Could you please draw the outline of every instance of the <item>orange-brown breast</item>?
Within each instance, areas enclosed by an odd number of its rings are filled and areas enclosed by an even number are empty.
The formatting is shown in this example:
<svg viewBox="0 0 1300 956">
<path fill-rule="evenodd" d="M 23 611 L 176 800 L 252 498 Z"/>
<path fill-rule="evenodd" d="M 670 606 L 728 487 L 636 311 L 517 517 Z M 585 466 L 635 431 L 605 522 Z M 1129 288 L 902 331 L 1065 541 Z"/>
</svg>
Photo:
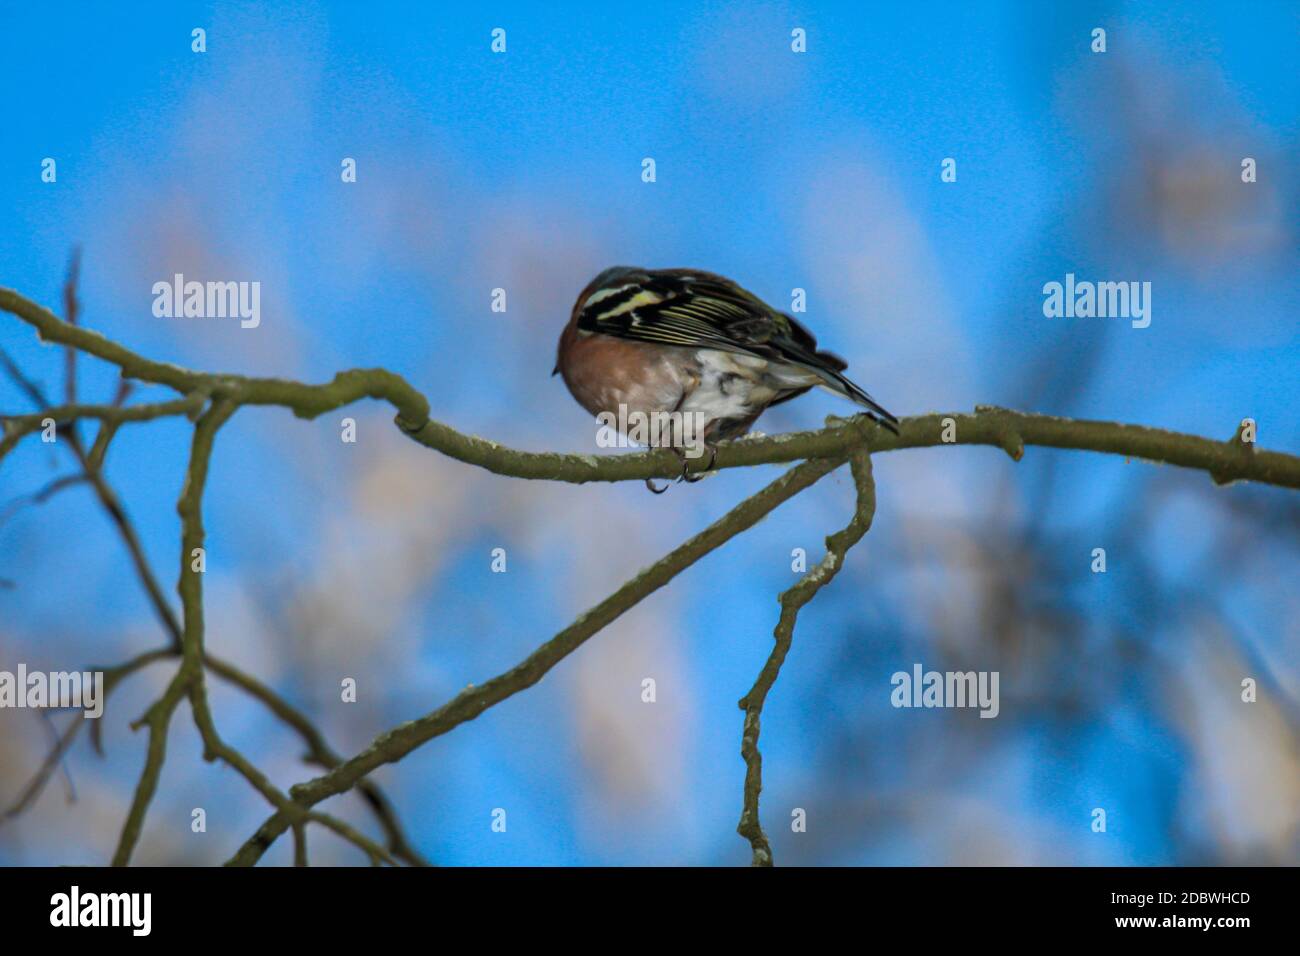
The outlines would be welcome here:
<svg viewBox="0 0 1300 956">
<path fill-rule="evenodd" d="M 583 408 L 594 415 L 604 412 L 618 414 L 619 404 L 626 405 L 627 411 L 644 413 L 672 411 L 699 381 L 694 349 L 655 345 L 622 339 L 597 333 L 580 333 L 574 321 L 570 321 L 562 333 L 558 351 L 558 368 L 570 392 Z"/>
</svg>

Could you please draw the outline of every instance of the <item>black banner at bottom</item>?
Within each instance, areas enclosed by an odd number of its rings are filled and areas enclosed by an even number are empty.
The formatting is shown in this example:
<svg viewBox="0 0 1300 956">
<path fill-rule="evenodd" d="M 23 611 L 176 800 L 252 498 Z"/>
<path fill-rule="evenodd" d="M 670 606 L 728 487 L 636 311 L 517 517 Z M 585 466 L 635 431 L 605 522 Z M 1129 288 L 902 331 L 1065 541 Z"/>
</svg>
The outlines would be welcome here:
<svg viewBox="0 0 1300 956">
<path fill-rule="evenodd" d="M 407 932 L 434 943 L 457 927 L 506 935 L 512 929 L 536 939 L 614 934 L 662 933 L 675 925 L 714 927 L 723 935 L 751 922 L 751 929 L 796 920 L 834 929 L 849 923 L 854 933 L 922 932 L 925 942 L 1107 936 L 1183 940 L 1196 935 L 1222 943 L 1295 929 L 1296 870 L 1279 868 L 730 869 L 130 869 L 60 868 L 0 870 L 0 922 L 8 944 L 36 937 L 125 942 L 142 939 L 219 945 L 226 941 L 368 942 Z"/>
</svg>

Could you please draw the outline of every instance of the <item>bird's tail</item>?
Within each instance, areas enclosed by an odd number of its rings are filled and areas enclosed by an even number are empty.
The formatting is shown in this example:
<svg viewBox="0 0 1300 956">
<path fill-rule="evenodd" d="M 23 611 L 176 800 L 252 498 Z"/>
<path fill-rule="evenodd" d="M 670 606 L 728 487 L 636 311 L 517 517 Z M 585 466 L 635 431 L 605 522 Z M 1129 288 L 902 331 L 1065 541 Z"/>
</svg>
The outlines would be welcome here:
<svg viewBox="0 0 1300 956">
<path fill-rule="evenodd" d="M 789 325 L 791 335 L 773 343 L 786 359 L 816 375 L 828 390 L 847 398 L 865 408 L 869 417 L 895 434 L 899 434 L 898 419 L 877 402 L 867 393 L 843 374 L 847 367 L 847 362 L 834 353 L 818 349 L 815 337 L 789 313 L 781 313 Z"/>
<path fill-rule="evenodd" d="M 807 350 L 796 345 L 792 348 L 788 343 L 783 350 L 789 359 L 818 376 L 823 387 L 852 401 L 867 409 L 870 418 L 895 434 L 899 433 L 897 418 L 877 402 L 863 389 L 843 374 L 848 364 L 832 352 Z"/>
<path fill-rule="evenodd" d="M 813 368 L 828 389 L 853 401 L 868 410 L 867 415 L 894 434 L 899 434 L 897 418 L 877 402 L 864 390 L 836 369 L 827 366 L 822 368 Z M 819 358 L 827 353 L 819 353 Z"/>
</svg>

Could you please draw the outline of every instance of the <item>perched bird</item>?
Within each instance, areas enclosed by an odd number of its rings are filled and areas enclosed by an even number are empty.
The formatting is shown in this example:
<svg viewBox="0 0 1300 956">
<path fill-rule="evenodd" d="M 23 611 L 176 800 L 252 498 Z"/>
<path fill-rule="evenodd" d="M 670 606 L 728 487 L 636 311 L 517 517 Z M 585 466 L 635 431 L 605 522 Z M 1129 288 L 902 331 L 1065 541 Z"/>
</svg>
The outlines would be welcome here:
<svg viewBox="0 0 1300 956">
<path fill-rule="evenodd" d="M 865 407 L 867 415 L 895 433 L 898 420 L 843 374 L 848 364 L 834 354 L 818 350 L 815 338 L 803 325 L 721 275 L 686 269 L 652 270 L 620 266 L 603 270 L 580 294 L 560 338 L 554 374 L 561 374 L 571 394 L 587 412 L 615 419 L 624 435 L 627 422 L 672 412 L 701 426 L 712 466 L 717 441 L 744 436 L 764 410 L 820 385 Z M 690 481 L 681 428 L 657 440 L 640 443 L 672 447 L 684 461 L 682 477 Z M 663 491 L 647 481 L 652 491 Z"/>
</svg>

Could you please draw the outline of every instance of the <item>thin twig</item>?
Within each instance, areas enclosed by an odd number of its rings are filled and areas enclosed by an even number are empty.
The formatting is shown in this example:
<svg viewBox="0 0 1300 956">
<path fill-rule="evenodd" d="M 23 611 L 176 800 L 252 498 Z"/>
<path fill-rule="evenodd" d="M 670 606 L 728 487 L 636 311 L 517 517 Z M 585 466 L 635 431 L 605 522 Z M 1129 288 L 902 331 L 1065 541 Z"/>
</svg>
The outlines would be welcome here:
<svg viewBox="0 0 1300 956">
<path fill-rule="evenodd" d="M 0 421 L 4 426 L 4 437 L 0 439 L 0 459 L 24 437 L 42 429 L 48 420 L 58 424 L 72 422 L 82 418 L 93 418 L 113 423 L 149 421 L 168 416 L 189 415 L 201 408 L 207 396 L 200 390 L 179 399 L 160 403 L 129 406 L 97 405 L 63 405 L 28 414 L 16 415 L 0 415 Z"/>
<path fill-rule="evenodd" d="M 62 770 L 66 788 L 66 799 L 68 803 L 75 803 L 77 798 L 75 783 L 65 761 L 60 758 L 58 765 Z M 57 747 L 61 737 L 48 710 L 40 710 L 38 713 L 50 736 L 52 748 Z"/>
<path fill-rule="evenodd" d="M 103 717 L 92 719 L 83 716 L 73 718 L 53 746 L 37 772 L 16 799 L 0 816 L 0 826 L 24 812 L 43 790 L 53 772 L 57 769 L 80 729 L 87 723 L 96 728 Z M 168 649 L 147 652 L 113 668 L 104 669 L 104 694 L 105 702 L 114 688 L 125 678 L 151 663 L 173 656 Z"/>
<path fill-rule="evenodd" d="M 44 504 L 59 492 L 86 482 L 86 476 L 80 473 L 61 476 L 50 481 L 35 492 L 20 497 L 12 501 L 0 510 L 0 527 L 20 511 L 28 506 Z"/>
<path fill-rule="evenodd" d="M 331 747 L 309 718 L 260 681 L 230 664 L 206 653 L 204 662 L 208 670 L 264 703 L 278 719 L 297 732 L 309 749 L 304 760 L 329 771 L 343 762 L 343 758 Z M 357 790 L 370 808 L 376 820 L 384 831 L 389 852 L 406 863 L 416 866 L 429 866 L 429 862 L 411 845 L 399 821 L 396 810 L 382 789 L 370 779 L 364 779 L 357 785 Z"/>
<path fill-rule="evenodd" d="M 79 318 L 79 303 L 77 297 L 77 288 L 79 280 L 81 256 L 80 248 L 76 247 L 71 253 L 64 288 L 64 320 L 71 325 L 77 325 Z M 65 402 L 70 405 L 77 404 L 77 350 L 69 345 L 65 350 Z"/>
</svg>

